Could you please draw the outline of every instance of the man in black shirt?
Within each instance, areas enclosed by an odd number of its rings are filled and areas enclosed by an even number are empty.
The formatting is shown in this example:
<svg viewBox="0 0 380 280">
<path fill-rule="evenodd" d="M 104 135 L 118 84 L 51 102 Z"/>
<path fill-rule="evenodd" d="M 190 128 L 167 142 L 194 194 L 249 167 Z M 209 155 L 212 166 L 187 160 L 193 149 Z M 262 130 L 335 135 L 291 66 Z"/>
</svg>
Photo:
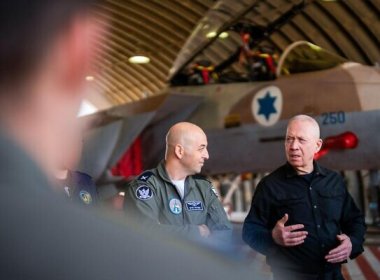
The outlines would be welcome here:
<svg viewBox="0 0 380 280">
<path fill-rule="evenodd" d="M 318 123 L 311 117 L 304 115 L 298 115 L 290 120 L 287 129 L 285 144 L 287 163 L 263 179 L 259 184 L 253 198 L 250 211 L 244 223 L 243 232 L 243 240 L 253 248 L 267 257 L 267 261 L 271 268 L 275 279 L 305 280 L 312 279 L 344 279 L 339 266 L 349 258 L 354 258 L 363 252 L 364 235 L 366 228 L 362 214 L 355 204 L 340 175 L 335 172 L 322 167 L 313 161 L 314 154 L 322 147 Z"/>
</svg>

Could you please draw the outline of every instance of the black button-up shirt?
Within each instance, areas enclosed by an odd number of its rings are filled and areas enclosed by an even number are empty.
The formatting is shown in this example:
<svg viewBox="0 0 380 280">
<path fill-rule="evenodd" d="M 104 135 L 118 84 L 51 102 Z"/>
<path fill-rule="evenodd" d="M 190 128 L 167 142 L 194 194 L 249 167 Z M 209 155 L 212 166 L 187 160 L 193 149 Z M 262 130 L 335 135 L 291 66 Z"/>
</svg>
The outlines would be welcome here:
<svg viewBox="0 0 380 280">
<path fill-rule="evenodd" d="M 363 215 L 357 207 L 347 190 L 342 177 L 337 173 L 322 167 L 314 162 L 314 170 L 312 174 L 300 177 L 290 165 L 286 164 L 261 180 L 254 195 L 250 211 L 244 223 L 243 230 L 243 238 L 246 243 L 259 252 L 267 256 L 267 261 L 271 266 L 309 273 L 318 273 L 331 270 L 338 266 L 326 262 L 325 257 L 331 249 L 337 247 L 340 243 L 336 236 L 343 233 L 349 236 L 352 243 L 352 252 L 350 257 L 354 258 L 363 251 L 364 236 L 366 228 Z M 292 247 L 283 247 L 276 244 L 272 238 L 271 232 L 278 220 L 282 218 L 287 212 L 289 219 L 285 225 L 303 224 L 308 234 L 303 244 Z"/>
</svg>

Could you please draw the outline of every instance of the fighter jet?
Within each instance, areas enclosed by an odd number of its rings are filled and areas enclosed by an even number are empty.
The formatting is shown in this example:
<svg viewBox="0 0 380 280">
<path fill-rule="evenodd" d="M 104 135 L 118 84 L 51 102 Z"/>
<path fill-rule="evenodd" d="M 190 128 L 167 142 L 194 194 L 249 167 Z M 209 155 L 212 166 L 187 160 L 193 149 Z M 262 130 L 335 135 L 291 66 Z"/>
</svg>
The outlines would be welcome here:
<svg viewBox="0 0 380 280">
<path fill-rule="evenodd" d="M 269 172 L 285 162 L 284 141 L 287 120 L 297 114 L 307 114 L 312 116 L 320 123 L 322 137 L 325 141 L 322 151 L 316 157 L 323 165 L 336 170 L 378 169 L 380 165 L 380 134 L 376 131 L 380 126 L 380 69 L 350 62 L 308 42 L 297 42 L 288 47 L 278 61 L 277 71 L 275 80 L 234 83 L 168 87 L 162 94 L 133 103 L 120 106 L 82 118 L 89 125 L 80 169 L 93 175 L 98 182 L 110 183 L 110 170 L 115 167 L 127 150 L 129 154 L 129 165 L 137 166 L 142 170 L 153 167 L 164 157 L 165 135 L 169 127 L 179 121 L 189 121 L 203 127 L 208 137 L 210 158 L 202 171 L 207 174 L 218 174 L 226 172 Z"/>
</svg>

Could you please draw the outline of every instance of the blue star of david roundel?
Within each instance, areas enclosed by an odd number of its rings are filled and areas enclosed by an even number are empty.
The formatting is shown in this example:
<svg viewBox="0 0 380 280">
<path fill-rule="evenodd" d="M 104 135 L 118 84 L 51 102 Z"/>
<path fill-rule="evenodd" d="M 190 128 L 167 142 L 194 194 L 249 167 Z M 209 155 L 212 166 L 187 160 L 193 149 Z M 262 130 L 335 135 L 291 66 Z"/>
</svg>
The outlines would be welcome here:
<svg viewBox="0 0 380 280">
<path fill-rule="evenodd" d="M 252 100 L 252 104 L 251 105 L 254 118 L 258 123 L 264 126 L 269 126 L 273 125 L 279 121 L 282 110 L 283 100 L 281 91 L 278 87 L 274 86 L 270 86 L 262 89 L 256 93 Z"/>
</svg>

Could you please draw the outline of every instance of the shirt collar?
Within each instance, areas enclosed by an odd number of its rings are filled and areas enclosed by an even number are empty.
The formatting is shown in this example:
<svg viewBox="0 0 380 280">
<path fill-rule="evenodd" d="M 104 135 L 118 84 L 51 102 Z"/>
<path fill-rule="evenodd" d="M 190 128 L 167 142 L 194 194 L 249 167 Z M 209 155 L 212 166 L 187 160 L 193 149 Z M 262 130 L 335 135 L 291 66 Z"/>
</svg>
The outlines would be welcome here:
<svg viewBox="0 0 380 280">
<path fill-rule="evenodd" d="M 165 165 L 165 160 L 162 160 L 157 167 L 158 173 L 161 178 L 166 181 L 171 183 L 171 180 L 166 170 Z"/>
<path fill-rule="evenodd" d="M 162 160 L 157 167 L 158 173 L 161 178 L 168 183 L 169 183 L 174 186 L 174 185 L 169 176 L 166 169 L 165 164 L 165 160 Z M 187 176 L 185 180 L 184 187 L 184 196 L 186 196 L 188 192 L 192 189 L 193 181 L 191 180 L 195 180 L 191 177 L 193 176 Z"/>
<path fill-rule="evenodd" d="M 313 173 L 317 176 L 321 175 L 324 176 L 326 175 L 326 173 L 324 169 L 315 161 L 313 161 Z M 285 166 L 286 172 L 286 176 L 287 178 L 291 178 L 296 176 L 298 175 L 295 169 L 287 162 Z"/>
<path fill-rule="evenodd" d="M 157 167 L 158 173 L 161 178 L 167 182 L 173 184 L 172 181 L 169 176 L 166 169 L 165 164 L 165 160 L 162 160 Z M 185 180 L 185 186 L 187 182 L 192 179 L 191 176 L 187 176 Z"/>
</svg>

